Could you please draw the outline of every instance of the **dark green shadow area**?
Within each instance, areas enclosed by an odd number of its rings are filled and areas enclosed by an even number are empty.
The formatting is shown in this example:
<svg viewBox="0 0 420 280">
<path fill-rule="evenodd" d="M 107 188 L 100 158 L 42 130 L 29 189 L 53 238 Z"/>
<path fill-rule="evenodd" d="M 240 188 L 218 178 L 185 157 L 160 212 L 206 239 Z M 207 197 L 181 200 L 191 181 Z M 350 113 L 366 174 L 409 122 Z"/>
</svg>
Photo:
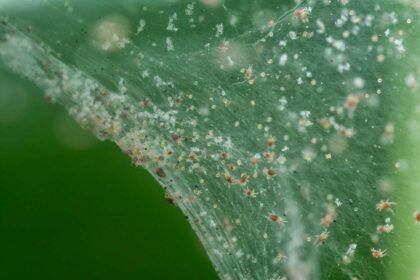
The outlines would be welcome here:
<svg viewBox="0 0 420 280">
<path fill-rule="evenodd" d="M 50 105 L 42 99 L 42 93 L 31 84 L 0 71 L 0 279 L 217 279 L 216 275 L 201 245 L 179 209 L 168 204 L 164 198 L 164 192 L 149 174 L 143 170 L 132 166 L 129 159 L 113 143 L 97 141 L 86 132 L 81 131 L 58 105 Z"/>
</svg>

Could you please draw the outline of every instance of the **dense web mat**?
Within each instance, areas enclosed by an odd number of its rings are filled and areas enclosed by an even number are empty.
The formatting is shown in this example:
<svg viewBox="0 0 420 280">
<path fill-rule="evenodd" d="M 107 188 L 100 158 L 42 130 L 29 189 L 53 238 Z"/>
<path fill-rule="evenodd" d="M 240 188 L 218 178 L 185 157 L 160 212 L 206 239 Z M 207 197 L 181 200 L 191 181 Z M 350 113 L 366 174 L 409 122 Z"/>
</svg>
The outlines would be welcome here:
<svg viewBox="0 0 420 280">
<path fill-rule="evenodd" d="M 204 245 L 210 258 L 222 279 L 385 279 L 417 279 L 419 273 L 420 219 L 420 155 L 419 45 L 419 1 L 323 0 L 298 2 L 265 0 L 139 1 L 47 1 L 0 1 L 0 61 L 2 66 L 33 82 L 43 90 L 48 101 L 62 104 L 82 127 L 89 129 L 99 138 L 114 141 L 132 160 L 133 164 L 149 170 L 167 192 L 167 199 L 180 207 Z"/>
</svg>

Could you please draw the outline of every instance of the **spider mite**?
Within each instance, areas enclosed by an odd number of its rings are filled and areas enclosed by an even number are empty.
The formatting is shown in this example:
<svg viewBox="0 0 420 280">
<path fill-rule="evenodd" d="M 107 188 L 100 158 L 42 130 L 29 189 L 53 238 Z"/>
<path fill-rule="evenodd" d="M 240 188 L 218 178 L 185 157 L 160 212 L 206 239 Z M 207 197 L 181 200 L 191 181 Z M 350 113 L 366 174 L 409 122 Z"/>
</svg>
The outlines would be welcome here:
<svg viewBox="0 0 420 280">
<path fill-rule="evenodd" d="M 249 80 L 252 78 L 253 74 L 253 67 L 251 66 L 247 66 L 249 67 L 245 70 L 244 74 L 246 79 Z"/>
<path fill-rule="evenodd" d="M 180 144 L 181 140 L 181 136 L 175 133 L 172 133 L 171 136 L 173 140 L 176 144 Z"/>
<path fill-rule="evenodd" d="M 380 211 L 385 210 L 393 211 L 392 210 L 392 206 L 396 204 L 395 202 L 390 202 L 389 199 L 385 199 L 387 200 L 382 200 L 376 205 L 376 209 Z"/>
<path fill-rule="evenodd" d="M 336 208 L 332 206 L 329 206 L 326 214 L 321 220 L 321 225 L 325 227 L 329 227 L 330 224 L 335 221 L 336 216 L 337 216 L 336 212 Z"/>
<path fill-rule="evenodd" d="M 155 172 L 159 177 L 164 178 L 166 177 L 166 174 L 162 168 L 159 167 L 155 169 Z"/>
<path fill-rule="evenodd" d="M 280 216 L 274 213 L 268 213 L 268 218 L 273 222 L 278 224 L 282 224 L 286 222 L 286 220 L 285 220 Z"/>
<path fill-rule="evenodd" d="M 231 175 L 227 174 L 225 174 L 225 180 L 229 183 L 231 183 L 229 184 L 233 183 L 233 177 Z"/>
<path fill-rule="evenodd" d="M 371 249 L 372 255 L 375 258 L 381 258 L 385 256 L 386 256 L 386 250 L 382 251 L 381 249 L 377 249 L 373 248 Z"/>
<path fill-rule="evenodd" d="M 415 212 L 414 214 L 416 222 L 416 223 L 420 223 L 420 212 Z"/>
<path fill-rule="evenodd" d="M 251 164 L 254 166 L 257 164 L 258 160 L 258 158 L 257 157 L 253 157 L 251 160 Z"/>
<path fill-rule="evenodd" d="M 149 99 L 145 98 L 141 101 L 140 100 L 140 105 L 141 107 L 145 107 L 149 105 L 150 101 Z"/>
<path fill-rule="evenodd" d="M 250 189 L 248 189 L 245 191 L 245 195 L 250 198 L 254 198 L 256 195 L 255 191 Z"/>
<path fill-rule="evenodd" d="M 272 136 L 270 136 L 267 141 L 267 146 L 270 148 L 274 147 L 276 142 L 276 138 Z"/>
<path fill-rule="evenodd" d="M 268 169 L 266 170 L 265 171 L 267 178 L 270 178 L 275 176 L 276 174 L 274 170 Z"/>
<path fill-rule="evenodd" d="M 238 180 L 238 183 L 241 185 L 245 185 L 248 181 L 248 175 L 245 173 L 243 173 Z"/>
<path fill-rule="evenodd" d="M 318 235 L 317 238 L 316 243 L 321 244 L 323 245 L 323 243 L 324 245 L 329 236 L 329 232 L 328 231 L 324 231 Z"/>
<path fill-rule="evenodd" d="M 221 155 L 222 159 L 225 160 L 229 159 L 230 157 L 229 153 L 225 152 L 222 152 Z"/>
<path fill-rule="evenodd" d="M 229 45 L 230 45 L 229 41 L 224 40 L 219 47 L 220 48 L 222 52 L 226 53 L 229 49 Z"/>
<path fill-rule="evenodd" d="M 176 199 L 172 196 L 170 194 L 166 194 L 165 198 L 168 203 L 168 204 L 172 205 L 176 205 L 175 204 Z"/>
<path fill-rule="evenodd" d="M 353 129 L 349 128 L 348 128 L 343 127 L 339 129 L 339 135 L 341 135 L 343 137 L 349 138 L 353 136 L 354 134 L 354 133 Z"/>
<path fill-rule="evenodd" d="M 385 128 L 385 130 L 384 137 L 388 139 L 392 139 L 394 135 L 394 124 L 390 123 L 388 123 Z"/>
<path fill-rule="evenodd" d="M 266 160 L 266 161 L 271 162 L 273 159 L 275 155 L 275 153 L 273 152 L 264 152 L 264 153 L 263 155 Z"/>
<path fill-rule="evenodd" d="M 325 129 L 329 129 L 331 125 L 330 120 L 329 122 L 328 118 L 321 118 L 320 121 L 321 126 Z"/>
<path fill-rule="evenodd" d="M 308 21 L 308 17 L 309 13 L 307 9 L 305 8 L 299 8 L 295 10 L 294 14 L 297 18 L 301 19 L 302 22 L 307 23 Z"/>
<path fill-rule="evenodd" d="M 359 101 L 359 97 L 357 95 L 353 94 L 352 94 L 348 96 L 346 101 L 344 105 L 345 105 L 346 109 L 350 110 L 348 111 L 353 111 L 355 110 L 357 106 Z"/>
</svg>

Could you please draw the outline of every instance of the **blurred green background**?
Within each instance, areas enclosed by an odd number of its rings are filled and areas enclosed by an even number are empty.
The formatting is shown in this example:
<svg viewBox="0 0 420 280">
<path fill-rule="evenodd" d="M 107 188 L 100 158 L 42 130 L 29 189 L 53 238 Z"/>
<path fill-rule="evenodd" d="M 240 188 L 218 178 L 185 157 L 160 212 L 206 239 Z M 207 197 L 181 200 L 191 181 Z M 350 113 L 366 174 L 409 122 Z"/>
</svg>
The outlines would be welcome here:
<svg viewBox="0 0 420 280">
<path fill-rule="evenodd" d="M 145 170 L 131 166 L 129 158 L 112 143 L 98 141 L 87 132 L 81 130 L 60 105 L 49 105 L 42 97 L 42 92 L 30 83 L 0 70 L 0 279 L 217 279 L 216 275 L 203 248 L 179 209 L 167 203 L 162 189 Z"/>
</svg>

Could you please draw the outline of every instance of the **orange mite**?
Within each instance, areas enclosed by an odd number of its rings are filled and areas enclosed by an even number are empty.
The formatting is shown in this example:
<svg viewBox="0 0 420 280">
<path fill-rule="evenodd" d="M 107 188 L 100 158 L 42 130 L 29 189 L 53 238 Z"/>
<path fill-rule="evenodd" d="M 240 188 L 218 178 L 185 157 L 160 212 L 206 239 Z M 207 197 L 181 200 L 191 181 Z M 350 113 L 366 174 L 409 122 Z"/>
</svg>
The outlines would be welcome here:
<svg viewBox="0 0 420 280">
<path fill-rule="evenodd" d="M 299 17 L 302 16 L 303 12 L 304 13 L 303 9 L 297 9 L 296 11 L 295 9 L 295 14 L 294 12 L 295 16 Z"/>
<path fill-rule="evenodd" d="M 355 110 L 359 101 L 359 98 L 355 95 L 351 94 L 353 95 L 349 95 L 346 101 L 345 106 L 348 110 Z"/>
<path fill-rule="evenodd" d="M 268 216 L 270 220 L 278 224 L 282 224 L 282 223 L 286 222 L 282 217 L 278 215 L 273 213 L 269 213 Z"/>
<path fill-rule="evenodd" d="M 382 200 L 376 205 L 376 209 L 380 211 L 385 210 L 391 210 L 392 212 L 392 206 L 396 204 L 395 202 L 390 202 L 388 198 L 387 200 Z"/>
<path fill-rule="evenodd" d="M 266 169 L 266 174 L 268 177 L 272 177 L 276 175 L 275 171 L 270 169 L 268 169 L 267 171 Z"/>
<path fill-rule="evenodd" d="M 245 192 L 245 194 L 246 196 L 251 198 L 255 197 L 256 194 L 255 193 L 253 190 L 247 189 Z"/>
<path fill-rule="evenodd" d="M 329 237 L 329 233 L 328 231 L 324 231 L 317 236 L 317 241 L 322 244 L 324 244 L 328 238 Z"/>
<path fill-rule="evenodd" d="M 245 173 L 243 173 L 238 180 L 238 183 L 242 185 L 246 184 L 248 181 L 248 175 Z"/>
<path fill-rule="evenodd" d="M 231 175 L 227 174 L 225 174 L 225 178 L 228 183 L 233 183 L 233 177 Z"/>
<path fill-rule="evenodd" d="M 308 14 L 309 14 L 307 9 L 300 8 L 295 10 L 294 14 L 296 17 L 301 19 L 303 21 L 301 22 L 307 23 L 308 21 Z"/>
<path fill-rule="evenodd" d="M 415 213 L 414 216 L 415 214 L 416 223 L 420 223 L 420 212 L 415 212 Z"/>
<path fill-rule="evenodd" d="M 267 143 L 268 147 L 274 147 L 276 142 L 276 139 L 275 138 L 271 136 L 268 140 Z"/>
<path fill-rule="evenodd" d="M 155 172 L 159 177 L 164 178 L 166 177 L 166 174 L 163 169 L 158 167 L 158 168 L 155 169 Z"/>
<path fill-rule="evenodd" d="M 371 249 L 372 255 L 375 258 L 381 258 L 385 256 L 386 256 L 386 250 L 382 251 L 381 249 L 375 249 L 373 248 Z"/>
</svg>

